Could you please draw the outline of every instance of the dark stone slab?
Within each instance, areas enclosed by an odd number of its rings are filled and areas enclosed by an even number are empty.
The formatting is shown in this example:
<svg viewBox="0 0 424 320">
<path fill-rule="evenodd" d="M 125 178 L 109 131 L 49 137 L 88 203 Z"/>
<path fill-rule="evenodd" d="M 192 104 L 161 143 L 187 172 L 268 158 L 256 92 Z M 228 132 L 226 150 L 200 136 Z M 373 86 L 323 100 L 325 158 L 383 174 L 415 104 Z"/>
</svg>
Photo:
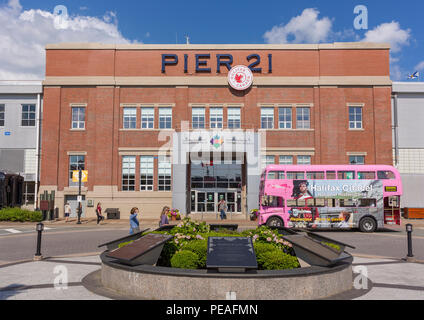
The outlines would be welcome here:
<svg viewBox="0 0 424 320">
<path fill-rule="evenodd" d="M 208 237 L 208 252 L 206 265 L 208 269 L 214 269 L 224 273 L 243 273 L 249 270 L 256 270 L 258 267 L 255 252 L 251 238 L 233 237 Z"/>
<path fill-rule="evenodd" d="M 173 228 L 177 226 L 175 225 L 165 225 L 163 226 L 162 226 L 155 230 L 156 231 L 169 231 L 173 229 Z"/>
<path fill-rule="evenodd" d="M 321 242 L 327 242 L 332 243 L 338 245 L 341 249 L 342 253 L 344 251 L 345 247 L 350 247 L 348 248 L 356 249 L 356 247 L 350 245 L 331 238 L 329 238 L 314 232 L 307 232 L 307 235 L 312 238 Z"/>
<path fill-rule="evenodd" d="M 237 231 L 238 227 L 238 225 L 236 224 L 210 224 L 210 230 L 212 231 L 216 231 L 220 229 L 226 229 L 234 231 Z"/>
<path fill-rule="evenodd" d="M 313 239 L 307 236 L 299 234 L 300 235 L 295 235 L 283 236 L 283 239 L 291 243 L 295 252 L 296 256 L 311 265 L 318 266 L 325 266 L 323 267 L 334 265 L 343 260 L 349 258 L 349 255 L 344 254 L 343 251 L 338 252 L 334 249 L 327 246 L 323 244 L 319 241 Z"/>
<path fill-rule="evenodd" d="M 102 244 L 98 246 L 99 248 L 105 246 L 107 246 L 107 250 L 111 251 L 118 248 L 119 244 L 126 242 L 130 242 L 131 241 L 136 240 L 142 237 L 142 234 L 146 232 L 151 229 L 148 228 L 138 233 L 124 237 Z"/>
<path fill-rule="evenodd" d="M 133 266 L 145 264 L 150 265 L 156 264 L 165 243 L 174 237 L 170 235 L 154 234 L 148 234 L 128 245 L 124 247 L 116 249 L 110 252 L 106 253 L 106 256 L 118 260 L 120 263 Z"/>
</svg>

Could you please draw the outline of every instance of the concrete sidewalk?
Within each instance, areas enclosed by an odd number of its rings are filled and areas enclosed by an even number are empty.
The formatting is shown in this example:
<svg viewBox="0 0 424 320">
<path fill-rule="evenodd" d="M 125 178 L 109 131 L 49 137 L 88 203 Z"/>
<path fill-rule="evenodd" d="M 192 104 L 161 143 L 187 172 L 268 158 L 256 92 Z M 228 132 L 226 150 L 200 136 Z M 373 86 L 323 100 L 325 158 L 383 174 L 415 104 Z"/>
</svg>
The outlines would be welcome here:
<svg viewBox="0 0 424 320">
<path fill-rule="evenodd" d="M 100 278 L 97 271 L 101 269 L 101 262 L 98 255 L 92 256 L 58 257 L 36 262 L 17 263 L 0 267 L 0 300 L 95 300 L 126 299 L 106 290 L 94 289 L 86 279 Z M 424 264 L 414 263 L 408 263 L 400 260 L 354 257 L 354 271 L 360 272 L 368 277 L 368 281 L 359 281 L 361 273 L 354 273 L 353 278 L 355 282 L 359 283 L 362 287 L 328 299 L 335 300 L 424 300 Z M 67 286 L 63 284 L 64 280 Z"/>
</svg>

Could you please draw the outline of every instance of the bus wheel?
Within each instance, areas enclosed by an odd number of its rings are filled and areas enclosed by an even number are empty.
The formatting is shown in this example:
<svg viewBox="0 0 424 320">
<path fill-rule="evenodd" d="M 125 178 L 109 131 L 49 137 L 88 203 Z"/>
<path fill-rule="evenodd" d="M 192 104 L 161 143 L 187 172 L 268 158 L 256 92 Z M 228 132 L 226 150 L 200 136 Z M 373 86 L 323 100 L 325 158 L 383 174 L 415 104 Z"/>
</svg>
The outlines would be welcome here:
<svg viewBox="0 0 424 320">
<path fill-rule="evenodd" d="M 266 224 L 268 228 L 269 227 L 284 227 L 284 225 L 283 220 L 277 217 L 272 217 L 268 219 Z"/>
<path fill-rule="evenodd" d="M 376 221 L 372 218 L 368 217 L 365 217 L 360 221 L 359 226 L 360 231 L 364 233 L 372 233 L 376 231 L 377 227 Z"/>
</svg>

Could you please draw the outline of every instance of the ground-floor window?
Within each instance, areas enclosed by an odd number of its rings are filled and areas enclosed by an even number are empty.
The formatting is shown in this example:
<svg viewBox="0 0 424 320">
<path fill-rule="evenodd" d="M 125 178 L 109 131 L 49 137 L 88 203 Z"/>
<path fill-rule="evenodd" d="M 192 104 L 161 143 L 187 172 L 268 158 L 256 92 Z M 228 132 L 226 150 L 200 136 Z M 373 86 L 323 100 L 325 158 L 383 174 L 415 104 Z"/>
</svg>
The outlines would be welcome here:
<svg viewBox="0 0 424 320">
<path fill-rule="evenodd" d="M 33 205 L 35 202 L 35 182 L 25 182 L 23 188 L 23 194 L 24 198 L 23 199 L 23 203 L 26 205 Z"/>
<path fill-rule="evenodd" d="M 125 191 L 135 191 L 135 186 L 136 164 L 136 157 L 134 156 L 124 156 L 122 159 L 122 190 Z"/>
<path fill-rule="evenodd" d="M 154 166 L 154 157 L 152 156 L 141 156 L 140 159 L 140 190 L 143 191 L 152 191 L 153 189 Z"/>
<path fill-rule="evenodd" d="M 172 177 L 171 160 L 170 156 L 159 156 L 158 160 L 158 190 L 161 191 L 171 191 L 171 181 Z"/>
</svg>

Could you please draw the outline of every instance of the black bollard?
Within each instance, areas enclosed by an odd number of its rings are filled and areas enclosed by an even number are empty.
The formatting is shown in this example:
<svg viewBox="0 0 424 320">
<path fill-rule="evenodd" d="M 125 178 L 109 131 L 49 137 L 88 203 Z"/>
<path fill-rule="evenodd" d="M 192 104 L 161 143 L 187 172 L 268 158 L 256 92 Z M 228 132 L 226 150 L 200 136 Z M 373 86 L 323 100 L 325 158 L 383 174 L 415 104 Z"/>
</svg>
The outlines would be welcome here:
<svg viewBox="0 0 424 320">
<path fill-rule="evenodd" d="M 407 258 L 411 258 L 413 257 L 412 248 L 412 236 L 413 226 L 411 224 L 407 224 L 406 227 L 407 234 L 408 250 Z"/>
<path fill-rule="evenodd" d="M 41 245 L 42 233 L 44 229 L 44 224 L 40 222 L 41 223 L 38 223 L 36 227 L 36 231 L 38 232 L 37 241 L 37 249 L 36 253 L 34 257 L 34 260 L 42 260 L 41 249 Z"/>
</svg>

